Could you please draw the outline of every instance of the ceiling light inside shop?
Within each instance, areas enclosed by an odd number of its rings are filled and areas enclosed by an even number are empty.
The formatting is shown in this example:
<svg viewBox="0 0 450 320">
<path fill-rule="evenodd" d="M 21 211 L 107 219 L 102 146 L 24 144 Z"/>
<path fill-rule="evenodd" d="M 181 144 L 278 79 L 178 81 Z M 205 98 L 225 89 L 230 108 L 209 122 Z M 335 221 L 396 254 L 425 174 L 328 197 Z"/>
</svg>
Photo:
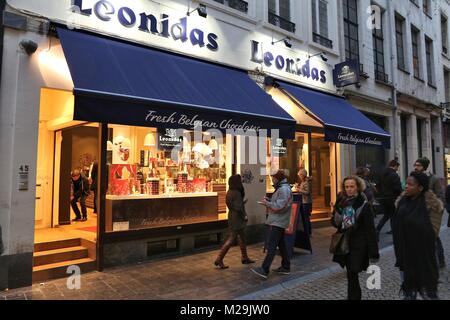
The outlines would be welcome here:
<svg viewBox="0 0 450 320">
<path fill-rule="evenodd" d="M 155 137 L 153 133 L 149 133 L 145 136 L 144 141 L 144 146 L 148 147 L 152 147 L 156 146 L 156 141 Z"/>
</svg>

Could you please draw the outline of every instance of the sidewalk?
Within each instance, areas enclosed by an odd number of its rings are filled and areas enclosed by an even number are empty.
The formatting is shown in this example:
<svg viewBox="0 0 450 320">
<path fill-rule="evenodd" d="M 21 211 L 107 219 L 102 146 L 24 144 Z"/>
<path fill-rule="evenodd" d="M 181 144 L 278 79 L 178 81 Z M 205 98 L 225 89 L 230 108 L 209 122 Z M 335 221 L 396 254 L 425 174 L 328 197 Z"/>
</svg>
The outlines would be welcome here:
<svg viewBox="0 0 450 320">
<path fill-rule="evenodd" d="M 237 300 L 343 300 L 347 298 L 347 282 L 345 272 L 338 266 L 321 272 L 280 284 L 271 288 L 255 292 L 251 294 L 238 297 Z M 380 250 L 381 257 L 379 263 L 375 264 L 381 269 L 381 288 L 372 290 L 367 289 L 366 283 L 370 274 L 364 273 L 360 273 L 360 282 L 362 290 L 363 299 L 370 300 L 400 300 L 401 296 L 399 295 L 400 285 L 399 269 L 394 267 L 395 259 L 393 245 Z M 450 229 L 444 226 L 441 230 L 441 236 L 446 256 L 447 268 L 441 270 L 441 274 L 438 295 L 441 300 L 450 300 Z"/>
<path fill-rule="evenodd" d="M 296 253 L 292 261 L 292 272 L 289 276 L 271 275 L 268 280 L 262 280 L 250 271 L 251 266 L 241 265 L 239 247 L 232 247 L 225 259 L 225 263 L 231 267 L 225 270 L 216 269 L 212 264 L 219 250 L 210 251 L 191 255 L 161 260 L 148 261 L 137 265 L 124 266 L 107 269 L 103 272 L 94 272 L 82 275 L 80 290 L 68 290 L 65 279 L 54 280 L 41 284 L 36 284 L 31 287 L 0 292 L 0 299 L 34 299 L 38 300 L 47 299 L 63 300 L 76 299 L 192 299 L 223 299 L 230 300 L 264 290 L 282 284 L 286 285 L 297 279 L 307 279 L 316 275 L 322 276 L 336 271 L 336 264 L 332 262 L 328 250 L 331 234 L 336 230 L 332 227 L 313 230 L 312 244 L 314 250 L 313 254 L 296 249 Z M 250 257 L 258 260 L 256 266 L 260 265 L 264 257 L 261 244 L 249 246 L 249 253 Z M 391 245 L 391 236 L 385 234 L 388 228 L 383 230 L 380 247 L 385 247 Z M 272 266 L 279 267 L 281 258 L 277 256 Z"/>
</svg>

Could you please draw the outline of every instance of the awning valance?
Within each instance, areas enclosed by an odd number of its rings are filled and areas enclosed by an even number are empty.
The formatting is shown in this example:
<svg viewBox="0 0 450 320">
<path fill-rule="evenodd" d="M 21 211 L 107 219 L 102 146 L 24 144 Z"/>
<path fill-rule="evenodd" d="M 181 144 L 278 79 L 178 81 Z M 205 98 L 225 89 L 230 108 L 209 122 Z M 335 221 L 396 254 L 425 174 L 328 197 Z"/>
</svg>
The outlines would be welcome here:
<svg viewBox="0 0 450 320">
<path fill-rule="evenodd" d="M 280 89 L 286 94 L 298 102 L 305 111 L 313 115 L 315 119 L 321 123 L 325 130 L 325 140 L 327 141 L 355 145 L 368 145 L 382 147 L 390 149 L 390 135 L 343 98 L 304 88 L 280 81 L 276 81 Z"/>
</svg>

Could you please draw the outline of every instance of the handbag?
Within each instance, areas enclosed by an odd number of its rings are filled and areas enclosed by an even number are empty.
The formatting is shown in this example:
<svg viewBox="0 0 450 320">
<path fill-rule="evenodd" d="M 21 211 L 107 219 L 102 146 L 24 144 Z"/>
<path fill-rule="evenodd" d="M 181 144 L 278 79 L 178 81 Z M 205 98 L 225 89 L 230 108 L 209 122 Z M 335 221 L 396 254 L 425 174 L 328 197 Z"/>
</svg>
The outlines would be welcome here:
<svg viewBox="0 0 450 320">
<path fill-rule="evenodd" d="M 332 235 L 331 240 L 329 251 L 331 254 L 338 255 L 345 255 L 349 253 L 350 252 L 349 247 L 349 239 L 348 234 L 349 234 L 348 230 L 344 232 L 337 232 Z"/>
</svg>

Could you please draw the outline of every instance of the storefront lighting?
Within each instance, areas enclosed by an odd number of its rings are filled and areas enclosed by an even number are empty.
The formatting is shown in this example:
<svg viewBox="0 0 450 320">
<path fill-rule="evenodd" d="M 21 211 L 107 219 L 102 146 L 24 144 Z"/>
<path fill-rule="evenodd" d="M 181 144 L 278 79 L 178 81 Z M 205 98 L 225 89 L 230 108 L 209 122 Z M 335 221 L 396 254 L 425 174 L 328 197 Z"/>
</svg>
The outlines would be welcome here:
<svg viewBox="0 0 450 320">
<path fill-rule="evenodd" d="M 38 47 L 38 45 L 36 42 L 29 40 L 22 40 L 20 43 L 20 47 L 30 56 L 35 53 Z"/>
<path fill-rule="evenodd" d="M 191 11 L 190 12 L 188 8 L 187 16 L 188 16 L 195 11 L 197 11 L 199 16 L 205 18 L 207 17 L 207 13 L 206 6 L 202 4 L 198 4 L 200 5 L 195 9 Z"/>
<path fill-rule="evenodd" d="M 145 136 L 144 141 L 144 146 L 148 147 L 152 147 L 156 146 L 156 141 L 153 133 L 149 133 Z"/>
<path fill-rule="evenodd" d="M 323 61 L 326 62 L 328 61 L 327 54 L 326 52 L 322 52 L 312 55 L 308 55 L 308 59 L 310 59 L 317 56 L 320 56 Z"/>
<path fill-rule="evenodd" d="M 292 43 L 290 38 L 288 37 L 286 37 L 282 39 L 274 42 L 272 39 L 272 45 L 273 45 L 279 42 L 283 41 L 286 47 L 290 48 L 292 47 Z"/>
</svg>

